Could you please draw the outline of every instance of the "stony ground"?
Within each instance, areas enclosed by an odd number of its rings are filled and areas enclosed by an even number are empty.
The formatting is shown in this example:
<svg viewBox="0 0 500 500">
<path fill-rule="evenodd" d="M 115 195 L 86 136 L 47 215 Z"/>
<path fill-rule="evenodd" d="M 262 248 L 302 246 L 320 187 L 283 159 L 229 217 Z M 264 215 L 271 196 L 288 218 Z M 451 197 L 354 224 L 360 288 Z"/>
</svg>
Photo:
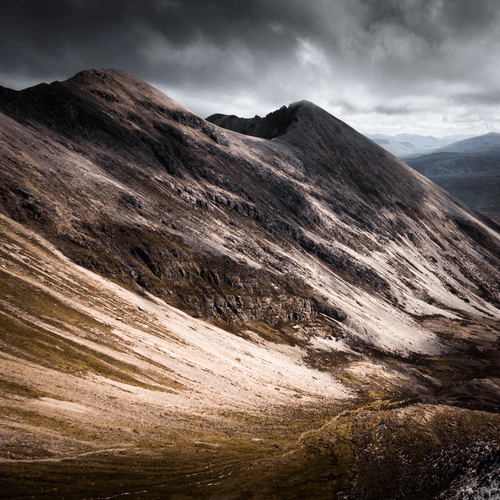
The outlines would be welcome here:
<svg viewBox="0 0 500 500">
<path fill-rule="evenodd" d="M 470 209 L 313 103 L 301 102 L 254 123 L 261 137 L 241 135 L 206 122 L 141 81 L 118 71 L 84 71 L 70 80 L 16 92 L 3 89 L 0 98 L 0 478 L 3 498 L 241 498 L 342 498 L 346 499 L 469 498 L 470 489 L 493 493 L 498 466 L 500 239 L 496 223 Z"/>
<path fill-rule="evenodd" d="M 320 333 L 323 326 L 298 322 L 292 330 L 300 341 L 294 346 L 270 340 L 273 330 L 259 325 L 231 333 L 180 312 L 151 295 L 139 295 L 71 263 L 44 239 L 2 216 L 0 257 L 1 287 L 1 408 L 0 475 L 4 487 L 1 498 L 107 498 L 126 494 L 138 498 L 328 498 L 337 494 L 344 498 L 398 498 L 404 490 L 406 498 L 420 498 L 411 485 L 425 476 L 431 498 L 453 486 L 458 493 L 466 482 L 482 481 L 479 472 L 498 456 L 500 383 L 496 353 L 499 331 L 496 323 L 464 318 L 454 324 L 445 317 L 429 317 L 424 326 L 462 345 L 455 355 L 402 358 L 374 351 L 371 355 L 356 354 L 343 340 L 330 340 Z M 476 350 L 467 355 L 466 343 Z"/>
</svg>

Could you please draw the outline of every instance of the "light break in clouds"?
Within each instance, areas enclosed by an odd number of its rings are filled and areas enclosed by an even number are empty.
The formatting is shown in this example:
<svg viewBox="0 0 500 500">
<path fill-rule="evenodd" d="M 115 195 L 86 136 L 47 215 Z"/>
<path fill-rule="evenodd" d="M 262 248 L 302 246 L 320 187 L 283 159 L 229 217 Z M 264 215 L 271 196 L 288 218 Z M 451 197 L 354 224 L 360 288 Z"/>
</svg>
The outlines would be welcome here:
<svg viewBox="0 0 500 500">
<path fill-rule="evenodd" d="M 497 119 L 500 109 L 500 3 L 496 0 L 302 0 L 204 1 L 200 0 L 18 0 L 0 3 L 0 85 L 19 89 L 45 81 L 64 80 L 84 69 L 111 67 L 124 70 L 148 82 L 203 117 L 218 112 L 243 116 L 264 115 L 286 104 L 305 99 L 315 103 L 362 132 L 393 134 L 405 132 L 441 136 L 461 133 L 478 134 L 499 130 Z"/>
</svg>

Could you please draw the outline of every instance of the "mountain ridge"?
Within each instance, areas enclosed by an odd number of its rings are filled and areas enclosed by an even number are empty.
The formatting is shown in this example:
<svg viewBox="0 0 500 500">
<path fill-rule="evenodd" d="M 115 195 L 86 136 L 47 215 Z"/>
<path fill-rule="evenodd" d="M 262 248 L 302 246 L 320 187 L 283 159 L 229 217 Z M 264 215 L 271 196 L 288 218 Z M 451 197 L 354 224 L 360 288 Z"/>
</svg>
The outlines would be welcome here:
<svg viewBox="0 0 500 500">
<path fill-rule="evenodd" d="M 402 163 L 396 161 L 368 140 L 318 107 L 311 105 L 293 107 L 295 119 L 284 135 L 273 141 L 242 136 L 236 148 L 224 132 L 177 105 L 169 109 L 162 104 L 171 102 L 149 87 L 132 80 L 133 89 L 143 89 L 144 95 L 130 93 L 117 79 L 128 82 L 129 77 L 119 72 L 86 72 L 65 83 L 31 89 L 21 96 L 36 96 L 32 110 L 39 106 L 37 121 L 60 134 L 74 135 L 70 151 L 75 150 L 79 161 L 83 156 L 85 165 L 96 162 L 99 182 L 108 182 L 120 175 L 122 188 L 107 217 L 116 218 L 117 209 L 133 217 L 138 214 L 149 219 L 147 204 L 160 203 L 152 212 L 162 211 L 160 198 L 171 192 L 184 192 L 187 200 L 196 199 L 191 218 L 187 219 L 190 237 L 198 239 L 193 223 L 201 218 L 204 210 L 219 212 L 222 207 L 249 222 L 253 230 L 271 230 L 273 234 L 291 239 L 300 251 L 312 252 L 354 281 L 375 287 L 378 292 L 390 289 L 387 279 L 380 277 L 379 272 L 363 263 L 357 247 L 344 238 L 341 248 L 334 248 L 324 239 L 334 220 L 368 249 L 376 248 L 378 244 L 360 235 L 366 230 L 391 238 L 396 227 L 409 232 L 429 188 Z M 111 248 L 119 249 L 124 245 L 114 237 L 118 228 L 101 229 L 80 218 L 65 222 L 69 236 L 61 239 L 66 251 L 81 264 L 113 274 L 119 273 L 126 282 L 160 292 L 165 275 L 169 283 L 182 282 L 174 303 L 206 315 L 211 307 L 224 320 L 234 317 L 232 299 L 221 308 L 215 305 L 217 294 L 206 297 L 206 291 L 222 286 L 224 280 L 209 277 L 218 258 L 197 256 L 205 263 L 200 270 L 189 263 L 191 252 L 182 242 L 170 221 L 163 219 L 159 227 L 186 249 L 180 252 L 179 268 L 166 268 L 152 233 L 144 244 L 126 245 L 119 253 L 121 261 L 112 264 L 114 257 Z M 27 209 L 22 197 L 14 196 L 6 208 L 12 214 L 22 216 L 22 211 L 43 212 L 42 204 Z M 255 147 L 252 158 L 237 159 L 230 150 Z M 105 250 L 109 268 L 92 258 L 92 251 Z M 449 214 L 452 220 L 458 212 L 466 219 L 475 216 L 462 206 Z M 181 291 L 192 289 L 192 282 L 199 282 L 199 291 L 192 296 Z M 206 249 L 213 248 L 213 242 L 202 237 L 199 244 Z M 234 175 L 228 167 L 234 160 L 239 177 L 228 183 Z M 127 160 L 124 177 L 115 157 Z M 105 91 L 111 80 L 115 91 L 114 101 Z M 389 210 L 399 214 L 395 222 L 380 211 Z M 90 219 L 101 216 L 80 197 L 89 210 Z M 165 204 L 164 218 L 179 212 Z M 209 198 L 196 184 L 212 186 Z M 289 278 L 278 289 L 290 295 Z M 316 183 L 312 191 L 303 183 L 308 177 Z M 67 94 L 76 88 L 77 99 L 70 101 Z M 195 136 L 201 132 L 203 141 L 195 148 Z M 166 175 L 169 180 L 151 180 L 153 175 Z M 122 151 L 113 146 L 117 140 L 126 144 Z M 82 151 L 80 145 L 89 141 L 91 150 Z M 357 150 L 356 162 L 345 152 Z M 63 95 L 60 110 L 53 102 Z M 249 309 L 262 307 L 258 303 L 248 302 Z M 271 171 L 262 161 L 274 161 Z M 249 275 L 237 263 L 238 274 Z M 431 187 L 434 196 L 447 196 Z M 139 160 L 150 173 L 137 168 Z M 238 284 L 237 278 L 228 278 L 228 283 Z M 227 284 L 228 290 L 244 289 Z M 315 294 L 304 292 L 306 301 Z M 87 155 L 93 148 L 99 148 L 98 152 Z M 446 198 L 445 206 L 455 202 Z M 144 121 L 145 113 L 149 113 L 149 121 Z M 332 209 L 339 214 L 332 219 Z M 322 207 L 326 202 L 330 214 Z M 146 102 L 144 96 L 155 97 Z M 50 219 L 48 213 L 40 220 Z M 49 104 L 53 113 L 46 112 Z M 183 272 L 190 277 L 183 280 Z"/>
<path fill-rule="evenodd" d="M 201 494 L 218 498 L 293 496 L 380 499 L 451 494 L 464 482 L 482 481 L 480 463 L 495 464 L 498 448 L 500 301 L 500 227 L 454 198 L 346 124 L 309 102 L 282 108 L 268 119 L 230 119 L 224 125 L 274 137 L 269 139 L 247 135 L 207 122 L 145 83 L 117 70 L 90 70 L 68 80 L 21 91 L 0 91 L 0 275 L 1 393 L 6 423 L 0 442 L 0 464 L 8 495 L 52 495 L 55 483 L 64 497 L 81 498 L 92 494 L 144 494 L 153 498 Z M 23 459 L 32 472 L 28 492 Z M 420 492 L 413 485 L 424 478 Z"/>
<path fill-rule="evenodd" d="M 489 152 L 500 148 L 500 134 L 495 132 L 489 132 L 489 133 L 478 136 L 453 143 L 453 144 L 438 149 L 432 152 L 437 153 L 445 152 L 449 153 L 470 152 Z"/>
</svg>

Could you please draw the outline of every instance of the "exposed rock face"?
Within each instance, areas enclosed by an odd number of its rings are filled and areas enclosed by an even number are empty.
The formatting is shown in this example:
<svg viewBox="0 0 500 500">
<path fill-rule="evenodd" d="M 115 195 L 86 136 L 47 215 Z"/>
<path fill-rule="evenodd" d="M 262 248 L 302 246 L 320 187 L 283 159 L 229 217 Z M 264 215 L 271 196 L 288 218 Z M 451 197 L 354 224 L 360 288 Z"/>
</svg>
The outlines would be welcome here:
<svg viewBox="0 0 500 500">
<path fill-rule="evenodd" d="M 215 114 L 210 116 L 206 120 L 223 128 L 227 129 L 247 135 L 267 139 L 273 139 L 281 136 L 285 134 L 295 118 L 295 114 L 301 104 L 308 105 L 307 101 L 302 103 L 296 103 L 289 106 L 283 106 L 278 110 L 269 114 L 263 118 L 256 116 L 251 119 L 240 118 L 234 115 L 228 116 L 229 115 Z"/>
<path fill-rule="evenodd" d="M 63 498 L 135 496 L 153 498 L 342 498 L 349 499 L 460 498 L 472 487 L 495 491 L 500 449 L 500 300 L 500 227 L 461 203 L 343 123 L 309 102 L 297 103 L 261 119 L 216 118 L 227 130 L 196 116 L 151 87 L 119 71 L 86 71 L 67 81 L 16 92 L 0 88 L 0 395 L 1 399 L 0 464 L 4 497 L 54 497 L 55 492 Z"/>
<path fill-rule="evenodd" d="M 268 322 L 271 317 L 274 322 L 307 321 L 311 320 L 311 300 L 285 296 L 260 298 L 256 297 L 248 297 L 236 295 L 216 296 L 188 296 L 182 295 L 181 299 L 189 308 L 204 317 L 219 317 L 227 321 L 237 321 L 245 323 L 254 322 Z"/>
<path fill-rule="evenodd" d="M 500 245 L 491 222 L 477 215 L 360 134 L 315 105 L 305 101 L 284 107 L 264 118 L 244 119 L 214 115 L 209 119 L 227 130 L 205 121 L 144 83 L 118 71 L 84 71 L 66 82 L 40 85 L 20 92 L 4 89 L 0 92 L 2 165 L 1 210 L 7 215 L 44 233 L 73 261 L 124 284 L 152 292 L 196 316 L 234 322 L 260 321 L 269 324 L 326 317 L 345 324 L 363 338 L 379 338 L 380 347 L 405 351 L 413 349 L 404 339 L 393 343 L 390 334 L 381 332 L 375 318 L 379 309 L 402 326 L 420 315 L 461 308 L 490 316 L 498 315 Z M 361 317 L 357 303 L 363 304 Z"/>
</svg>

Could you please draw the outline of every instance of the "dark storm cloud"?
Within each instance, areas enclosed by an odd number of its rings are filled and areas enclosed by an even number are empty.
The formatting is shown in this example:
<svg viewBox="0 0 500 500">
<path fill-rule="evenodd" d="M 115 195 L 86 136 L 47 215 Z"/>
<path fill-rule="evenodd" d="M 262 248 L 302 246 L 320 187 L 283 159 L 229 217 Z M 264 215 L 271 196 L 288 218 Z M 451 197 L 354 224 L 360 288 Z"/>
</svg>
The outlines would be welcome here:
<svg viewBox="0 0 500 500">
<path fill-rule="evenodd" d="M 361 5 L 366 7 L 366 17 L 364 21 L 364 26 L 367 31 L 376 31 L 380 25 L 389 24 L 397 25 L 427 39 L 432 43 L 441 43 L 445 38 L 446 34 L 454 33 L 461 37 L 472 36 L 476 33 L 481 32 L 490 24 L 494 23 L 498 13 L 498 5 L 496 0 L 486 0 L 473 2 L 467 0 L 360 0 Z"/>
<path fill-rule="evenodd" d="M 468 105 L 471 104 L 477 104 L 487 106 L 500 106 L 500 90 L 493 91 L 478 93 L 466 93 L 454 96 L 453 99 L 455 103 Z"/>
<path fill-rule="evenodd" d="M 0 18 L 4 22 L 0 34 L 0 84 L 20 87 L 26 81 L 49 81 L 67 78 L 85 68 L 111 67 L 122 69 L 188 101 L 192 109 L 203 115 L 218 111 L 254 110 L 260 114 L 282 104 L 305 98 L 346 113 L 345 118 L 367 122 L 367 116 L 391 119 L 427 109 L 436 110 L 438 100 L 457 103 L 450 95 L 480 95 L 488 91 L 500 76 L 494 55 L 500 50 L 499 7 L 497 0 L 276 0 L 231 1 L 227 0 L 112 0 L 108 1 L 86 0 L 18 0 L 14 2 L 0 2 Z M 210 108 L 209 101 L 225 109 Z M 437 101 L 429 102 L 431 94 Z M 460 104 L 467 104 L 464 96 Z"/>
<path fill-rule="evenodd" d="M 238 44 L 257 54 L 263 59 L 289 53 L 297 36 L 315 31 L 315 19 L 305 5 L 290 3 L 285 8 L 274 2 L 177 1 L 173 0 L 122 1 L 52 0 L 46 1 L 21 0 L 14 2 L 1 2 L 0 7 L 0 18 L 7 21 L 0 35 L 0 51 L 2 70 L 23 69 L 42 76 L 52 73 L 62 60 L 68 72 L 80 69 L 81 63 L 93 66 L 112 66 L 118 63 L 130 70 L 136 68 L 145 76 L 153 69 L 154 64 L 144 64 L 142 49 L 148 46 L 151 37 L 162 37 L 171 49 L 182 49 L 197 41 L 222 49 Z"/>
</svg>

